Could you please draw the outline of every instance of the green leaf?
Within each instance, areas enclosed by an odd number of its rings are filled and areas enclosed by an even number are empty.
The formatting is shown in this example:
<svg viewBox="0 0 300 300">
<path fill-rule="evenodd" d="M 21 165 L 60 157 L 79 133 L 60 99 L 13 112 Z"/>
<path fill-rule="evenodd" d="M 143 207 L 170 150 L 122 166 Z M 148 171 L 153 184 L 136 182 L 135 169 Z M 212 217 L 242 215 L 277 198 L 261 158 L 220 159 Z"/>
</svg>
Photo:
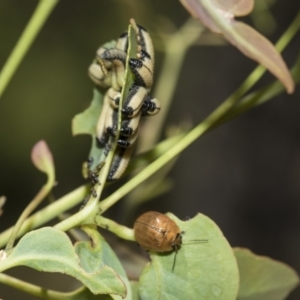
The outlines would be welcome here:
<svg viewBox="0 0 300 300">
<path fill-rule="evenodd" d="M 101 161 L 104 149 L 100 149 L 97 145 L 96 138 L 96 128 L 103 104 L 103 95 L 95 88 L 93 92 L 93 98 L 89 107 L 83 112 L 76 115 L 75 116 L 72 121 L 72 131 L 73 135 L 84 134 L 91 135 L 92 139 L 92 144 L 91 149 L 89 155 L 93 160 L 89 168 L 91 170 L 95 169 L 99 162 Z"/>
<path fill-rule="evenodd" d="M 46 227 L 41 229 L 33 231 L 27 234 L 22 238 L 9 256 L 0 263 L 0 271 L 21 265 L 30 267 L 39 271 L 50 272 L 57 272 L 69 275 L 81 281 L 93 294 L 115 294 L 124 297 L 126 294 L 126 289 L 124 284 L 115 271 L 106 265 L 103 265 L 92 273 L 82 268 L 80 261 L 69 238 L 65 233 L 50 227 Z M 103 263 L 99 261 L 99 265 Z"/>
<path fill-rule="evenodd" d="M 103 267 L 108 266 L 114 270 L 118 275 L 122 281 L 126 285 L 127 293 L 125 299 L 132 299 L 131 287 L 127 277 L 126 273 L 117 257 L 114 252 L 100 234 L 94 229 L 93 238 L 93 243 L 89 242 L 91 241 L 77 242 L 75 248 L 76 252 L 80 258 L 81 265 L 84 270 L 90 273 L 97 272 L 103 268 Z"/>
<path fill-rule="evenodd" d="M 93 98 L 89 107 L 81 113 L 75 115 L 72 121 L 72 134 L 74 135 L 85 134 L 89 134 L 93 136 L 97 135 L 96 134 L 96 127 L 99 116 L 102 108 L 103 102 L 103 95 L 95 88 L 93 92 Z"/>
<path fill-rule="evenodd" d="M 121 104 L 123 103 L 129 92 L 129 89 L 134 82 L 134 76 L 131 71 L 129 65 L 129 59 L 132 58 L 136 58 L 137 56 L 137 49 L 138 49 L 136 32 L 135 31 L 134 26 L 136 26 L 131 24 L 133 23 L 131 23 L 128 28 L 128 43 L 129 47 L 128 48 L 126 61 L 125 76 L 125 80 L 124 85 L 122 89 L 120 103 Z M 134 20 L 133 24 L 135 24 Z"/>
<path fill-rule="evenodd" d="M 299 278 L 296 272 L 291 268 L 282 262 L 276 261 L 267 257 L 260 256 L 253 254 L 249 249 L 235 248 L 234 251 L 238 264 L 240 275 L 240 287 L 238 295 L 238 300 L 277 300 L 286 299 L 287 295 L 297 286 L 299 285 Z"/>
<path fill-rule="evenodd" d="M 176 223 L 185 234 L 183 234 L 183 244 L 178 251 L 173 272 L 172 269 L 175 257 L 175 253 L 151 253 L 152 262 L 144 270 L 140 279 L 140 285 L 139 289 L 141 299 L 162 299 L 166 300 L 185 299 L 194 299 L 203 300 L 212 299 L 235 300 L 237 295 L 239 278 L 237 264 L 232 249 L 216 224 L 207 217 L 201 214 L 197 214 L 194 218 L 187 221 L 181 221 L 171 214 L 167 215 L 176 222 Z M 194 240 L 207 239 L 208 243 L 201 243 Z"/>
<path fill-rule="evenodd" d="M 61 293 L 60 300 L 113 300 L 114 298 L 109 295 L 96 295 L 92 294 L 90 290 L 83 286 L 76 290 L 70 293 Z M 120 299 L 120 295 L 119 298 L 117 299 Z"/>
</svg>

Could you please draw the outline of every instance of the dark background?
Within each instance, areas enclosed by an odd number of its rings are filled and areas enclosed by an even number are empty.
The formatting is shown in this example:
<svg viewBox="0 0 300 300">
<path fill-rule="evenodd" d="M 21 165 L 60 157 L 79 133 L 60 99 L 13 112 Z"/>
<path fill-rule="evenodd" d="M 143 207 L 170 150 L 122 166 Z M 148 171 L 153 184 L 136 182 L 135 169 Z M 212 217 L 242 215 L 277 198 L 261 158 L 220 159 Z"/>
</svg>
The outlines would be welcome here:
<svg viewBox="0 0 300 300">
<path fill-rule="evenodd" d="M 57 5 L 8 87 L 0 102 L 0 194 L 8 197 L 4 213 L 0 220 L 0 231 L 12 226 L 26 205 L 35 195 L 45 180 L 45 176 L 36 170 L 30 160 L 30 153 L 34 144 L 41 139 L 46 140 L 54 156 L 58 183 L 54 193 L 58 198 L 84 183 L 81 174 L 81 162 L 87 158 L 91 138 L 83 136 L 72 138 L 70 124 L 73 116 L 86 108 L 91 100 L 93 85 L 87 76 L 87 69 L 99 45 L 118 36 L 128 27 L 128 20 L 132 17 L 150 31 L 159 16 L 168 17 L 178 28 L 189 16 L 178 1 L 118 1 L 104 0 L 78 1 L 64 0 Z M 293 95 L 283 94 L 265 105 L 255 109 L 208 133 L 182 153 L 170 175 L 175 183 L 173 190 L 142 206 L 139 211 L 149 210 L 170 211 L 182 219 L 200 212 L 206 214 L 218 224 L 231 245 L 250 248 L 255 253 L 268 256 L 291 265 L 294 269 L 300 272 L 300 187 L 300 135 L 299 116 L 300 112 L 299 87 Z M 196 46 L 189 50 L 182 69 L 167 124 L 177 124 L 188 116 L 196 125 L 237 88 L 256 65 L 232 47 Z M 1 0 L 0 5 L 0 66 L 1 68 L 29 19 L 37 3 L 31 0 L 16 1 Z M 299 1 L 287 0 L 278 0 L 271 9 L 277 26 L 268 38 L 274 43 L 291 23 L 299 9 Z M 292 66 L 299 52 L 299 33 L 283 54 L 288 65 Z M 0 285 L 0 298 L 7 300 L 33 298 Z M 38 278 L 38 283 L 47 280 L 47 276 L 23 269 L 21 277 L 26 280 L 30 274 Z M 164 55 L 157 53 L 157 75 Z M 117 208 L 113 210 L 116 219 L 121 218 L 122 210 Z M 288 299 L 299 299 L 300 293 L 298 288 Z M 274 81 L 270 74 L 263 77 L 263 83 Z M 9 274 L 18 274 L 17 269 Z M 244 21 L 252 24 L 249 18 Z"/>
</svg>

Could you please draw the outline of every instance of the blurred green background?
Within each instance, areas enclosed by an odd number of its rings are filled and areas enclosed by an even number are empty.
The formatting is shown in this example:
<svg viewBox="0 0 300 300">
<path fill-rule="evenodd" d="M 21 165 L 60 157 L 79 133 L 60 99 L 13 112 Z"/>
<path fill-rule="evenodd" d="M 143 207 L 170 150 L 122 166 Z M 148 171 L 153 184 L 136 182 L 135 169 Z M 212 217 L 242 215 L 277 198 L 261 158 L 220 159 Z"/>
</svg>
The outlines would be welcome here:
<svg viewBox="0 0 300 300">
<path fill-rule="evenodd" d="M 84 183 L 81 173 L 81 164 L 87 158 L 90 147 L 90 136 L 71 137 L 71 118 L 87 107 L 92 97 L 93 85 L 87 75 L 87 69 L 93 58 L 97 47 L 105 42 L 116 38 L 127 29 L 129 19 L 133 18 L 151 32 L 160 18 L 167 18 L 179 28 L 189 16 L 178 1 L 163 0 L 126 1 L 100 0 L 80 1 L 62 0 L 56 7 L 22 63 L 0 101 L 0 194 L 8 197 L 0 222 L 0 231 L 14 224 L 17 218 L 45 181 L 45 176 L 36 170 L 31 163 L 30 154 L 33 145 L 41 139 L 46 140 L 54 156 L 58 184 L 54 191 L 56 198 L 60 197 Z M 210 132 L 182 153 L 170 175 L 175 184 L 171 191 L 144 205 L 134 215 L 146 210 L 171 211 L 180 218 L 192 217 L 199 211 L 211 217 L 220 227 L 232 246 L 248 247 L 256 253 L 286 262 L 300 272 L 300 128 L 299 124 L 300 108 L 300 95 L 298 87 L 293 95 L 284 94 L 270 102 Z M 188 117 L 196 125 L 237 88 L 256 65 L 231 46 L 195 46 L 189 50 L 182 69 L 170 112 L 166 124 L 177 124 Z M 2 67 L 37 5 L 37 0 L 0 0 L 0 67 Z M 278 0 L 270 7 L 277 24 L 267 37 L 275 43 L 299 11 L 299 2 L 292 0 Z M 291 67 L 299 53 L 300 39 L 299 33 L 282 55 Z M 7 299 L 32 299 L 0 285 L 0 298 Z M 110 214 L 117 220 L 122 220 L 123 207 L 121 202 Z M 164 53 L 158 52 L 156 56 L 156 75 L 159 71 Z M 258 86 L 262 86 L 275 79 L 268 73 Z M 299 291 L 292 294 L 289 299 L 300 299 Z M 245 22 L 253 25 L 253 18 L 244 18 Z M 25 269 L 26 276 L 31 272 Z M 38 275 L 40 281 L 44 275 Z M 127 224 L 132 225 L 133 219 Z"/>
</svg>

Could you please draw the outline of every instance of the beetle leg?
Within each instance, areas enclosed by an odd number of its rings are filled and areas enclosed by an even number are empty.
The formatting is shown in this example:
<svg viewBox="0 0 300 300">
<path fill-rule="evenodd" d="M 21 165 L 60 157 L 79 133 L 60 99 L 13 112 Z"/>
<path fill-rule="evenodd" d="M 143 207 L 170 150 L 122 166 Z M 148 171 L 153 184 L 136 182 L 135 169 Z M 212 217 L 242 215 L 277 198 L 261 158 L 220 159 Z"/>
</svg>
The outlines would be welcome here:
<svg viewBox="0 0 300 300">
<path fill-rule="evenodd" d="M 89 157 L 87 160 L 88 166 L 89 169 L 92 165 L 94 160 L 93 157 Z"/>
</svg>

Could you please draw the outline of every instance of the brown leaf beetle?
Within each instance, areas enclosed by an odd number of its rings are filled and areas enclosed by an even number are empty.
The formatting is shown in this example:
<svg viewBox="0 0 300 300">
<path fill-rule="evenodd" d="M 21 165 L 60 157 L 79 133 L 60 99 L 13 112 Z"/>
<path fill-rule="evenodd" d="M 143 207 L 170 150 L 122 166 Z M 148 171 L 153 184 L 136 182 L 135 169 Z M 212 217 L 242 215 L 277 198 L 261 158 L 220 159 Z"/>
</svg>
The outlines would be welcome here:
<svg viewBox="0 0 300 300">
<path fill-rule="evenodd" d="M 137 242 L 140 246 L 146 250 L 150 251 L 159 252 L 166 252 L 174 250 L 177 251 L 180 247 L 182 243 L 182 235 L 183 233 L 174 221 L 167 216 L 158 212 L 152 211 L 143 214 L 135 221 L 134 226 L 134 230 L 135 238 Z"/>
</svg>

